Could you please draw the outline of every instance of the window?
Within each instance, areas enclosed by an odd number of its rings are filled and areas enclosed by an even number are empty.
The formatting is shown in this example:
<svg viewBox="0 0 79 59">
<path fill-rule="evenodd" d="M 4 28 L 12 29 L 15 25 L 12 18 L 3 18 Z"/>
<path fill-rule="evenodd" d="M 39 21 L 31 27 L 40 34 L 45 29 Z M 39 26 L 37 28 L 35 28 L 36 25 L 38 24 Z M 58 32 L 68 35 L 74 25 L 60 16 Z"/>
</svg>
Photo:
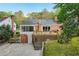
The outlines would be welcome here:
<svg viewBox="0 0 79 59">
<path fill-rule="evenodd" d="M 34 31 L 34 27 L 32 26 L 22 26 L 22 32 L 23 32 L 32 31 L 30 32 Z"/>
<path fill-rule="evenodd" d="M 25 32 L 25 26 L 22 26 L 22 32 Z"/>
<path fill-rule="evenodd" d="M 25 26 L 25 31 L 29 31 L 29 26 Z"/>
<path fill-rule="evenodd" d="M 34 31 L 34 27 L 33 26 L 29 26 L 29 31 Z"/>
<path fill-rule="evenodd" d="M 43 31 L 50 31 L 50 26 L 43 26 Z"/>
</svg>

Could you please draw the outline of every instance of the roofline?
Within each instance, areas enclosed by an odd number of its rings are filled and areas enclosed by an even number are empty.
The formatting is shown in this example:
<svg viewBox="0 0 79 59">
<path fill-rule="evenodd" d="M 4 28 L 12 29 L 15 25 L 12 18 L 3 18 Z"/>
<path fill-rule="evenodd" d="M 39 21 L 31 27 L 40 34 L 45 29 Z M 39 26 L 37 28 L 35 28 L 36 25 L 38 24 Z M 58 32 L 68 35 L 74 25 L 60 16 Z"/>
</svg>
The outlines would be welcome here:
<svg viewBox="0 0 79 59">
<path fill-rule="evenodd" d="M 22 26 L 36 26 L 34 25 L 19 25 Z M 41 25 L 44 26 L 51 26 L 53 24 L 49 25 Z"/>
<path fill-rule="evenodd" d="M 19 25 L 22 26 L 36 26 L 34 25 Z"/>
</svg>

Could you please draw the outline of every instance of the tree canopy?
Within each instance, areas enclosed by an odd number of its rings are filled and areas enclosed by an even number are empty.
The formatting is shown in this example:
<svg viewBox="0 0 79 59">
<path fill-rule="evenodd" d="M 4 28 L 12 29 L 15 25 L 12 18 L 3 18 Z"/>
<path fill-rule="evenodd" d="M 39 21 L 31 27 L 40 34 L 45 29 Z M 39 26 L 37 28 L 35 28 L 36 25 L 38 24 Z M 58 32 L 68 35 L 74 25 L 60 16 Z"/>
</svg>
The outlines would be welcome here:
<svg viewBox="0 0 79 59">
<path fill-rule="evenodd" d="M 61 3 L 59 4 L 55 4 L 57 5 L 53 8 L 57 9 L 55 8 L 60 8 L 60 13 L 59 11 L 58 17 L 60 22 L 63 22 L 67 19 L 78 16 L 78 20 L 79 18 L 79 3 Z"/>
<path fill-rule="evenodd" d="M 56 4 L 55 9 L 58 8 L 60 8 L 60 13 L 59 11 L 58 17 L 60 22 L 63 22 L 63 28 L 62 32 L 58 41 L 61 43 L 66 42 L 68 42 L 69 41 L 71 37 L 77 35 L 75 36 L 79 36 L 79 4 L 77 2 L 76 4 L 74 3 L 66 4 L 68 3 L 63 3 L 61 4 Z"/>
<path fill-rule="evenodd" d="M 12 14 L 12 12 L 10 12 L 0 11 L 0 19 L 4 18 L 5 17 L 13 15 Z"/>
<path fill-rule="evenodd" d="M 51 11 L 50 13 L 46 8 L 41 11 L 39 12 L 32 12 L 28 14 L 28 18 L 33 19 L 53 19 L 54 15 L 55 14 Z"/>
<path fill-rule="evenodd" d="M 25 18 L 23 12 L 20 10 L 14 13 L 15 17 L 15 22 L 16 20 L 17 25 L 19 25 L 23 22 Z"/>
</svg>

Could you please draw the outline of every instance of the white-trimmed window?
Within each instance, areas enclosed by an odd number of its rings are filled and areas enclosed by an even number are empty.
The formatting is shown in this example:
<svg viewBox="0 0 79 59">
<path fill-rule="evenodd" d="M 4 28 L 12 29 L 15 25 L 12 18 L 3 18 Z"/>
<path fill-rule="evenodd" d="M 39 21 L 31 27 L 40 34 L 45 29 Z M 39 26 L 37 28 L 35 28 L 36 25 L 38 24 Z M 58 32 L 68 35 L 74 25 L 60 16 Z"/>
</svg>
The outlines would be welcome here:
<svg viewBox="0 0 79 59">
<path fill-rule="evenodd" d="M 30 32 L 34 31 L 34 27 L 32 26 L 22 26 L 21 29 L 22 27 L 22 32 Z"/>
<path fill-rule="evenodd" d="M 43 26 L 43 31 L 50 31 L 50 26 Z"/>
</svg>

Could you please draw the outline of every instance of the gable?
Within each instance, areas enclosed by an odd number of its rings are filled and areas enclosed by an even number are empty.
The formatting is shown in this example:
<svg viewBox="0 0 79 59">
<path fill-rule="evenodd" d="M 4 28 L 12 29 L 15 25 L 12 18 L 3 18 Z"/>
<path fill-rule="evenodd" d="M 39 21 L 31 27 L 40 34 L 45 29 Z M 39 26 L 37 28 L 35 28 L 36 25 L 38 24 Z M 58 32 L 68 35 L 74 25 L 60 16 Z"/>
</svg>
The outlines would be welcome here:
<svg viewBox="0 0 79 59">
<path fill-rule="evenodd" d="M 9 17 L 0 22 L 0 26 L 3 25 L 11 24 L 9 23 L 11 22 Z"/>
<path fill-rule="evenodd" d="M 10 17 L 9 17 L 1 21 L 0 22 L 0 26 L 5 25 L 9 25 L 7 24 L 11 25 L 12 24 L 11 19 Z M 16 25 L 15 21 L 14 24 L 15 25 Z"/>
</svg>

